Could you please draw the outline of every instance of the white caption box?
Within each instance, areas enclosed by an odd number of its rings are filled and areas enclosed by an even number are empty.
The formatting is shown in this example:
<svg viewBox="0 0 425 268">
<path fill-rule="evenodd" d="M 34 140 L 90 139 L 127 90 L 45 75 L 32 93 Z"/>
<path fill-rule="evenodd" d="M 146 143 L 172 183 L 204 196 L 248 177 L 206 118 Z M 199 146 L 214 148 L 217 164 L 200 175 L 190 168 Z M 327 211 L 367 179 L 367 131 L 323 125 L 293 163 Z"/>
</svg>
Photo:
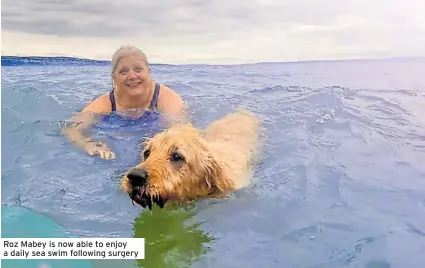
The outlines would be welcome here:
<svg viewBox="0 0 425 268">
<path fill-rule="evenodd" d="M 0 250 L 2 259 L 144 259 L 145 255 L 145 238 L 28 238 L 24 239 L 20 238 L 2 238 Z"/>
</svg>

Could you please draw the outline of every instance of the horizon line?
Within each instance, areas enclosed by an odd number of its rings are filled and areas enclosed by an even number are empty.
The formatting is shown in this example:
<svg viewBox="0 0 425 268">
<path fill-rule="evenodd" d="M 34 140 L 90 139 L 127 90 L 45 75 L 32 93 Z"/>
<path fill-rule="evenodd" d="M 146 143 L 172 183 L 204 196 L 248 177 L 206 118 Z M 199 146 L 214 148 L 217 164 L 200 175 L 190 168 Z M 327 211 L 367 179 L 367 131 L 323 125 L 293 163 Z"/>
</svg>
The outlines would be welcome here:
<svg viewBox="0 0 425 268">
<path fill-rule="evenodd" d="M 230 66 L 247 65 L 270 64 L 296 63 L 326 62 L 331 62 L 354 61 L 375 61 L 384 60 L 407 59 L 425 59 L 425 55 L 423 56 L 400 56 L 388 57 L 366 58 L 355 58 L 333 59 L 315 59 L 309 60 L 277 61 L 261 61 L 245 63 L 214 64 L 215 63 L 164 63 L 159 62 L 155 63 L 149 63 L 149 65 L 172 65 L 176 66 L 199 65 L 222 66 Z M 86 60 L 90 61 L 110 63 L 112 60 L 100 59 L 96 59 L 73 56 L 63 56 L 59 55 L 55 56 L 47 56 L 33 55 L 29 56 L 15 55 L 1 55 L 1 58 L 9 57 L 10 58 L 34 58 L 57 59 L 61 58 L 63 59 Z"/>
</svg>

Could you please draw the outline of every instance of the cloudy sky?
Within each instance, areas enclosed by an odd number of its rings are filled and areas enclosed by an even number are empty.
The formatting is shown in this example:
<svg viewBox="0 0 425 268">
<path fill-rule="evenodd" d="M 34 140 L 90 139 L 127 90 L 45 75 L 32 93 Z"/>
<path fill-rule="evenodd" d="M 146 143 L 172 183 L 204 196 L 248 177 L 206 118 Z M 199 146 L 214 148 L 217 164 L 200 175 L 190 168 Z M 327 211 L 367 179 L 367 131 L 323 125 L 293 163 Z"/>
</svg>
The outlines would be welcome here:
<svg viewBox="0 0 425 268">
<path fill-rule="evenodd" d="M 262 0 L 173 0 L 151 1 L 129 0 L 121 1 L 111 0 L 2 0 L 2 55 L 42 55 L 47 56 L 62 55 L 101 59 L 110 59 L 114 51 L 123 44 L 133 44 L 145 51 L 150 61 L 157 63 L 240 63 L 264 61 L 289 61 L 329 59 L 398 57 L 403 56 L 425 56 L 425 0 L 419 0 Z"/>
</svg>

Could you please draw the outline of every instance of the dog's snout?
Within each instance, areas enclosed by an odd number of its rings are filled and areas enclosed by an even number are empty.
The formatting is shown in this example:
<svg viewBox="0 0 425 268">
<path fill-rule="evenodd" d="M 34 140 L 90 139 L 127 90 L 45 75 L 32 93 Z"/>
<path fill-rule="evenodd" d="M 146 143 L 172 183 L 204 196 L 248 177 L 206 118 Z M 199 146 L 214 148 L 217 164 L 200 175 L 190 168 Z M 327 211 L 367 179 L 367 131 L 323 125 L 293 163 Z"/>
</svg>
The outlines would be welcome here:
<svg viewBox="0 0 425 268">
<path fill-rule="evenodd" d="M 133 187 L 138 186 L 144 186 L 148 178 L 148 175 L 145 169 L 141 168 L 136 168 L 132 170 L 127 174 L 127 177 L 130 181 Z"/>
</svg>

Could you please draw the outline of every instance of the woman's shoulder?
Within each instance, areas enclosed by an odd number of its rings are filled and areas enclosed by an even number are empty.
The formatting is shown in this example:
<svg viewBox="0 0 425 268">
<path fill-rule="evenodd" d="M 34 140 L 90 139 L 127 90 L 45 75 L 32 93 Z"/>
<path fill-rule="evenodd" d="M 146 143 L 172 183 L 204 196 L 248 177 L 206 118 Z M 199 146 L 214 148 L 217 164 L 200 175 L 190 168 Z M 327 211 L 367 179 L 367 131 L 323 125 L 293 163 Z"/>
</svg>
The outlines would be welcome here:
<svg viewBox="0 0 425 268">
<path fill-rule="evenodd" d="M 95 99 L 87 105 L 85 107 L 82 111 L 82 112 L 101 113 L 107 113 L 111 112 L 111 106 L 109 96 L 110 92 L 107 92 L 100 96 Z"/>
<path fill-rule="evenodd" d="M 175 91 L 169 87 L 163 84 L 160 84 L 160 92 L 158 98 L 158 108 L 163 111 L 167 113 L 178 113 L 180 114 L 184 108 L 184 104 L 183 100 L 179 94 Z"/>
<path fill-rule="evenodd" d="M 166 99 L 169 100 L 182 100 L 179 94 L 175 91 L 169 87 L 163 84 L 160 84 L 160 91 L 159 95 L 160 99 L 161 97 Z"/>
</svg>

